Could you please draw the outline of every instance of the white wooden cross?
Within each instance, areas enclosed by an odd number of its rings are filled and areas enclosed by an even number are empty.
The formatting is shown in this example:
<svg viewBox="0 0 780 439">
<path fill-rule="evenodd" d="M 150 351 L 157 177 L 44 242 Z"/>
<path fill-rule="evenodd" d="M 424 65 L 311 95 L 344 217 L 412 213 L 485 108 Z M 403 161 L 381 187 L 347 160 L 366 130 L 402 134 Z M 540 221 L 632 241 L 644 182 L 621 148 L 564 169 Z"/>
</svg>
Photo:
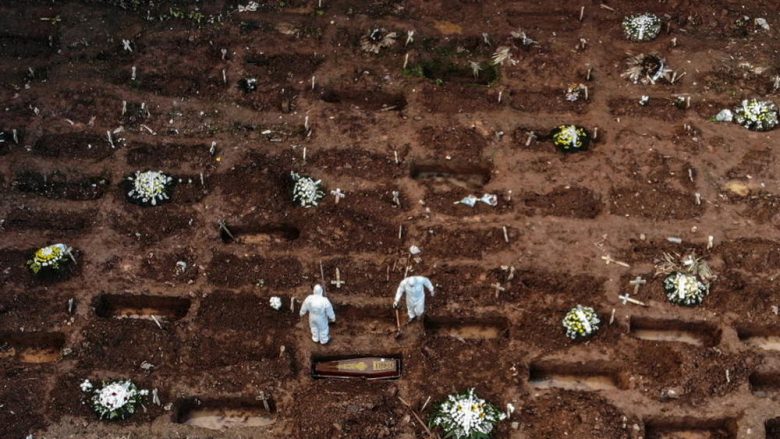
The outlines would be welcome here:
<svg viewBox="0 0 780 439">
<path fill-rule="evenodd" d="M 610 255 L 606 255 L 601 257 L 601 259 L 605 261 L 606 265 L 609 265 L 610 263 L 614 263 L 617 265 L 624 266 L 622 267 L 630 268 L 630 265 L 627 263 L 613 259 Z"/>
<path fill-rule="evenodd" d="M 491 285 L 491 287 L 497 291 L 495 295 L 497 299 L 498 298 L 500 293 L 507 290 L 503 287 L 500 285 L 501 284 L 497 282 Z"/>
<path fill-rule="evenodd" d="M 256 398 L 256 399 L 261 400 L 263 404 L 266 411 L 270 413 L 271 409 L 268 400 L 269 399 L 265 394 L 265 392 L 261 391 L 257 397 Z"/>
<path fill-rule="evenodd" d="M 621 301 L 622 304 L 630 303 L 645 307 L 649 306 L 648 305 L 638 300 L 631 298 L 629 294 L 624 294 L 626 295 L 619 295 L 618 297 Z"/>
<path fill-rule="evenodd" d="M 342 284 L 345 284 L 345 281 L 342 281 L 340 278 L 340 273 L 339 268 L 336 268 L 336 280 L 332 280 L 331 283 L 332 284 L 336 286 L 336 288 L 340 288 Z"/>
<path fill-rule="evenodd" d="M 336 189 L 331 191 L 331 195 L 333 195 L 335 199 L 335 204 L 339 204 L 340 199 L 345 198 L 345 194 L 342 192 L 340 188 L 336 188 Z"/>
<path fill-rule="evenodd" d="M 630 281 L 629 283 L 634 286 L 634 292 L 632 292 L 636 295 L 638 293 L 639 289 L 642 285 L 646 284 L 646 280 L 641 277 L 642 276 L 637 276 L 637 277 Z"/>
</svg>

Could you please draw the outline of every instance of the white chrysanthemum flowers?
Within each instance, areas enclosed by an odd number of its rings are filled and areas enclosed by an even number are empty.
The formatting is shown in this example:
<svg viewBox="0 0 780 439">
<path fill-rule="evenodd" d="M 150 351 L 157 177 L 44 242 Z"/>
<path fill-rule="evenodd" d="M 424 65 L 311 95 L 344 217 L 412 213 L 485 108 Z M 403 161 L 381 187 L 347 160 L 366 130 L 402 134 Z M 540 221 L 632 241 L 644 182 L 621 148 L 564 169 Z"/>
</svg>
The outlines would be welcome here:
<svg viewBox="0 0 780 439">
<path fill-rule="evenodd" d="M 709 288 L 694 275 L 680 272 L 676 272 L 667 276 L 664 281 L 664 287 L 668 300 L 672 303 L 685 306 L 692 306 L 700 304 L 708 293 Z"/>
<path fill-rule="evenodd" d="M 659 17 L 651 13 L 644 13 L 625 17 L 622 24 L 625 35 L 629 40 L 636 41 L 650 41 L 656 38 L 660 33 L 662 22 Z"/>
<path fill-rule="evenodd" d="M 588 97 L 588 87 L 581 83 L 573 83 L 568 86 L 564 93 L 566 100 L 571 102 L 575 102 L 581 100 L 586 100 Z"/>
<path fill-rule="evenodd" d="M 143 397 L 148 395 L 148 390 L 140 389 L 130 380 L 117 380 L 108 382 L 104 382 L 101 386 L 95 387 L 88 379 L 80 384 L 80 388 L 83 392 L 91 395 L 89 401 L 93 409 L 98 415 L 102 419 L 112 420 L 117 419 L 125 419 L 134 413 L 142 401 Z"/>
<path fill-rule="evenodd" d="M 293 181 L 292 198 L 294 202 L 302 207 L 307 208 L 316 206 L 326 193 L 322 189 L 321 180 L 316 180 L 308 176 L 298 174 L 294 172 L 291 172 L 291 177 Z"/>
<path fill-rule="evenodd" d="M 710 269 L 706 261 L 691 254 L 683 258 L 676 254 L 664 253 L 663 258 L 656 262 L 656 275 L 666 275 L 663 282 L 664 290 L 669 301 L 674 304 L 685 306 L 694 306 L 700 304 L 709 293 L 709 282 L 716 277 Z"/>
<path fill-rule="evenodd" d="M 277 296 L 274 296 L 270 298 L 269 303 L 271 307 L 275 310 L 280 310 L 282 306 L 282 302 L 281 298 Z"/>
<path fill-rule="evenodd" d="M 756 99 L 742 100 L 741 105 L 734 110 L 734 121 L 746 128 L 755 131 L 767 131 L 775 128 L 778 124 L 778 109 L 777 105 L 770 101 L 764 101 Z"/>
<path fill-rule="evenodd" d="M 59 243 L 40 248 L 36 251 L 31 259 L 27 261 L 27 264 L 34 275 L 52 273 L 59 273 L 65 270 L 69 263 L 73 261 L 72 248 L 65 244 Z"/>
<path fill-rule="evenodd" d="M 81 388 L 82 392 L 88 392 L 92 390 L 93 388 L 93 386 L 91 382 L 87 379 L 85 379 L 80 385 L 80 390 Z"/>
<path fill-rule="evenodd" d="M 599 329 L 600 320 L 594 308 L 577 305 L 568 312 L 562 321 L 563 326 L 566 330 L 567 337 L 574 339 L 586 338 L 595 334 Z"/>
<path fill-rule="evenodd" d="M 437 406 L 430 422 L 431 426 L 441 428 L 444 432 L 446 437 L 457 439 L 475 439 L 488 437 L 498 422 L 506 419 L 506 414 L 490 403 L 480 398 L 475 394 L 474 389 L 470 389 L 460 394 L 449 395 L 446 400 Z"/>
<path fill-rule="evenodd" d="M 127 180 L 129 184 L 127 195 L 128 200 L 136 204 L 144 206 L 155 206 L 170 199 L 170 192 L 174 183 L 174 179 L 160 171 L 138 171 L 133 175 L 128 177 Z"/>
</svg>

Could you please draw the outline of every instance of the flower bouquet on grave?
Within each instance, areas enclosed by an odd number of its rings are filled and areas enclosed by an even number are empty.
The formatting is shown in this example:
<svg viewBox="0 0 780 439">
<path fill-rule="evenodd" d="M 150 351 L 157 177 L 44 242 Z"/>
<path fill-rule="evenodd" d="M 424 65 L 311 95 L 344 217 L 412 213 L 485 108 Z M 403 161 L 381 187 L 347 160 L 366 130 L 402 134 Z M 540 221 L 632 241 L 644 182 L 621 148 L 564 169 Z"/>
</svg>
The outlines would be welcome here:
<svg viewBox="0 0 780 439">
<path fill-rule="evenodd" d="M 81 391 L 89 395 L 88 402 L 97 415 L 102 419 L 110 420 L 125 419 L 134 414 L 142 403 L 143 398 L 149 394 L 149 391 L 145 389 L 139 389 L 131 380 L 123 379 L 104 382 L 96 388 L 88 379 L 80 384 Z"/>
<path fill-rule="evenodd" d="M 57 275 L 65 273 L 72 263 L 75 263 L 75 259 L 72 254 L 72 248 L 65 244 L 60 243 L 38 248 L 31 259 L 27 261 L 27 264 L 34 275 L 39 276 L 50 274 Z"/>
<path fill-rule="evenodd" d="M 446 400 L 435 407 L 434 412 L 429 421 L 429 425 L 434 428 L 440 428 L 444 433 L 444 437 L 458 439 L 488 439 L 496 424 L 506 418 L 506 414 L 500 410 L 494 405 L 480 398 L 475 393 L 473 388 L 462 393 L 449 395 Z"/>
</svg>

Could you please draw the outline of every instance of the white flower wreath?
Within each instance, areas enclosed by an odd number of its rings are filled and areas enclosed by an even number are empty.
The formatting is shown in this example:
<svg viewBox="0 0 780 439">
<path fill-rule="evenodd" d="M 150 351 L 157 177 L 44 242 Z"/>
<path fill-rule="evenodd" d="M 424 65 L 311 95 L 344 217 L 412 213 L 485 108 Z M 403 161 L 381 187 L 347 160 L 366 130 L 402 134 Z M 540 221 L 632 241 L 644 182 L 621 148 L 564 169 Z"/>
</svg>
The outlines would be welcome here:
<svg viewBox="0 0 780 439">
<path fill-rule="evenodd" d="M 86 393 L 91 394 L 89 401 L 93 409 L 101 419 L 125 419 L 134 413 L 141 403 L 143 398 L 149 394 L 148 390 L 144 389 L 139 389 L 131 380 L 117 380 L 105 382 L 99 387 L 96 388 L 89 380 L 85 380 L 80 385 L 80 389 Z"/>
<path fill-rule="evenodd" d="M 431 420 L 431 426 L 440 427 L 445 433 L 445 437 L 459 439 L 471 439 L 486 438 L 492 431 L 495 425 L 506 418 L 506 414 L 490 403 L 480 398 L 475 394 L 474 388 L 460 394 L 449 395 L 446 400 L 437 406 Z"/>
<path fill-rule="evenodd" d="M 625 17 L 623 23 L 623 29 L 628 39 L 635 41 L 650 41 L 656 38 L 660 33 L 662 21 L 659 17 L 651 13 L 644 13 Z"/>
<path fill-rule="evenodd" d="M 293 201 L 305 208 L 316 206 L 325 194 L 321 186 L 321 180 L 315 180 L 310 177 L 291 172 L 291 176 L 294 182 L 293 191 Z"/>
<path fill-rule="evenodd" d="M 140 204 L 156 206 L 158 202 L 161 202 L 169 199 L 169 189 L 174 179 L 160 171 L 137 171 L 133 176 L 127 178 L 132 184 L 127 196 L 132 200 Z"/>
</svg>

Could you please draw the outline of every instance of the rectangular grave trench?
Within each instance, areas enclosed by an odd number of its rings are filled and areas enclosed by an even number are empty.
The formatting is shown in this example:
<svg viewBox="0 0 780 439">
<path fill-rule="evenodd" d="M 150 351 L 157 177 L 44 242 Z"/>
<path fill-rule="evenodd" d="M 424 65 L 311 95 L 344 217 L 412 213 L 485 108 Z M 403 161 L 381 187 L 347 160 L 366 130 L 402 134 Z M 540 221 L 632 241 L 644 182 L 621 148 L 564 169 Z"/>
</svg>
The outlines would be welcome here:
<svg viewBox="0 0 780 439">
<path fill-rule="evenodd" d="M 728 418 L 722 418 L 706 419 L 687 417 L 679 418 L 654 418 L 645 421 L 645 439 L 678 439 L 682 438 L 687 439 L 737 439 L 737 424 L 736 419 Z"/>
<path fill-rule="evenodd" d="M 433 336 L 437 336 L 452 337 L 465 340 L 486 339 L 504 339 L 509 337 L 509 325 L 506 318 L 500 317 L 465 318 L 447 317 L 434 317 L 426 316 L 424 319 L 424 325 L 425 331 Z"/>
<path fill-rule="evenodd" d="M 153 320 L 152 316 L 159 320 L 175 321 L 187 316 L 192 300 L 186 298 L 146 295 L 116 294 L 102 294 L 96 298 L 93 305 L 97 316 L 105 318 L 114 318 L 118 319 L 127 318 Z"/>
<path fill-rule="evenodd" d="M 0 334 L 0 358 L 14 358 L 22 363 L 35 364 L 53 363 L 59 361 L 62 357 L 62 349 L 64 348 L 66 339 L 64 334 L 51 332 L 5 332 Z"/>
<path fill-rule="evenodd" d="M 780 351 L 780 327 L 776 326 L 765 326 L 741 325 L 737 327 L 737 333 L 739 340 L 750 346 L 765 350 L 776 351 Z"/>
<path fill-rule="evenodd" d="M 670 342 L 679 342 L 699 346 L 705 346 L 710 347 L 719 344 L 722 334 L 722 330 L 715 325 L 711 323 L 700 321 L 687 321 L 672 319 L 660 319 L 645 317 L 632 316 L 630 319 L 630 333 L 635 337 L 644 340 Z"/>
<path fill-rule="evenodd" d="M 424 180 L 443 181 L 458 186 L 474 187 L 478 188 L 483 186 L 491 180 L 491 168 L 487 166 L 469 163 L 429 162 L 416 162 L 411 165 L 410 170 L 410 177 L 416 180 Z"/>
<path fill-rule="evenodd" d="M 628 388 L 628 379 L 616 369 L 607 365 L 596 362 L 592 363 L 570 362 L 541 361 L 530 364 L 528 381 L 531 386 L 538 389 L 547 389 L 551 388 L 582 391 L 617 390 L 624 390 Z"/>
<path fill-rule="evenodd" d="M 770 419 L 765 422 L 766 439 L 780 439 L 780 417 L 775 417 L 777 418 Z"/>
<path fill-rule="evenodd" d="M 276 422 L 276 406 L 273 398 L 261 399 L 239 398 L 211 399 L 187 398 L 176 402 L 173 414 L 173 422 L 205 429 L 221 431 L 236 428 L 267 428 Z"/>
<path fill-rule="evenodd" d="M 402 373 L 402 354 L 361 354 L 331 355 L 325 356 L 315 355 L 311 356 L 311 374 L 314 379 L 360 379 L 372 381 L 379 380 L 395 380 L 400 378 Z"/>
<path fill-rule="evenodd" d="M 256 245 L 270 244 L 296 241 L 300 236 L 300 229 L 291 224 L 285 223 L 270 223 L 266 224 L 244 225 L 235 225 L 225 224 L 230 233 L 221 228 L 219 229 L 221 241 L 226 244 L 237 243 L 237 244 Z"/>
<path fill-rule="evenodd" d="M 360 305 L 343 304 L 339 306 L 337 310 L 339 321 L 350 329 L 350 333 L 365 334 L 395 334 L 397 329 L 394 311 L 390 306 Z M 400 308 L 399 310 L 402 325 L 405 321 L 405 313 Z"/>
<path fill-rule="evenodd" d="M 755 371 L 749 377 L 749 382 L 751 390 L 755 395 L 763 397 L 775 394 L 780 393 L 780 371 L 775 372 L 767 371 Z"/>
<path fill-rule="evenodd" d="M 336 104 L 342 103 L 364 108 L 370 111 L 401 111 L 405 109 L 407 105 L 407 101 L 404 95 L 399 93 L 391 93 L 380 91 L 340 90 L 330 88 L 326 88 L 320 95 L 321 100 L 327 103 Z"/>
</svg>

